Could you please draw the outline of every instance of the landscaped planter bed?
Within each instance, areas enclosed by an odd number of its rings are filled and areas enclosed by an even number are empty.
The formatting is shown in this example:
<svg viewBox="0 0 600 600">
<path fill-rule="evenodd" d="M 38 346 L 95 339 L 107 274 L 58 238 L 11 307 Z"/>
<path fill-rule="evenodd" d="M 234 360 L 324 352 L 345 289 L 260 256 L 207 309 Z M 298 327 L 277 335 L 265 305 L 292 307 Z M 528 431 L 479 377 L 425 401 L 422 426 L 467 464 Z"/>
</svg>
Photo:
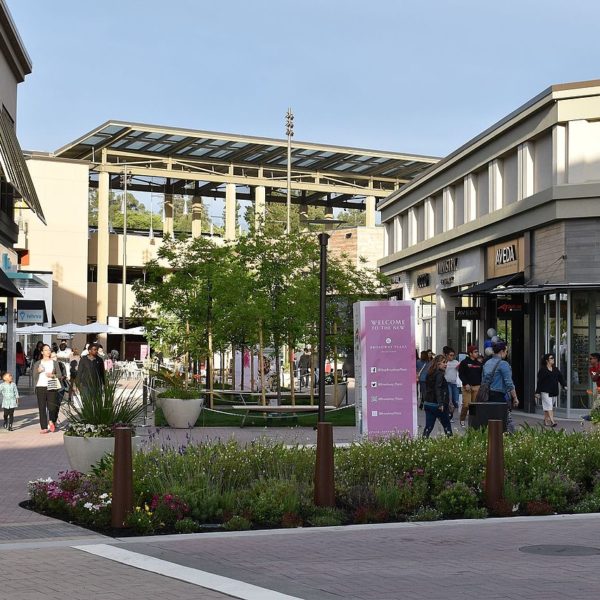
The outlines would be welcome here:
<svg viewBox="0 0 600 600">
<path fill-rule="evenodd" d="M 485 508 L 483 491 L 487 443 L 485 431 L 470 431 L 464 436 L 428 440 L 399 437 L 377 443 L 361 443 L 335 450 L 336 508 L 316 508 L 312 502 L 315 449 L 262 442 L 241 446 L 233 442 L 140 452 L 134 456 L 134 495 L 136 507 L 126 523 L 135 533 L 188 532 L 202 530 L 205 525 L 234 529 L 311 526 L 451 518 L 482 518 L 490 515 L 501 516 L 600 511 L 600 433 L 568 433 L 526 428 L 512 436 L 505 436 L 505 499 L 491 510 Z M 107 460 L 87 477 L 67 472 L 59 482 L 40 481 L 29 484 L 33 508 L 103 532 L 107 531 L 110 518 L 111 463 Z"/>
</svg>

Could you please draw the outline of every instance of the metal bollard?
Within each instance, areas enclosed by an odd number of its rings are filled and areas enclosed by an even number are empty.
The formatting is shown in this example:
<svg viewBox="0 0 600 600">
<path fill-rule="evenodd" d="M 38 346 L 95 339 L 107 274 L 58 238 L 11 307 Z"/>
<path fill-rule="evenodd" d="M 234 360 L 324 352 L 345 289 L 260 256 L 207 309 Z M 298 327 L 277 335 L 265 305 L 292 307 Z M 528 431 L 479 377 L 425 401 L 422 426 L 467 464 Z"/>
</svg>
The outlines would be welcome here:
<svg viewBox="0 0 600 600">
<path fill-rule="evenodd" d="M 486 470 L 485 489 L 485 498 L 488 509 L 494 509 L 499 501 L 503 498 L 504 484 L 504 460 L 503 437 L 503 421 L 499 420 L 488 420 L 488 441 Z"/>
<path fill-rule="evenodd" d="M 318 422 L 317 427 L 317 447 L 315 471 L 314 501 L 316 506 L 335 507 L 334 474 L 333 430 L 332 424 L 327 422 Z"/>
<path fill-rule="evenodd" d="M 117 427 L 115 430 L 115 438 L 113 472 L 112 498 L 111 507 L 111 525 L 115 528 L 123 528 L 125 520 L 128 514 L 133 508 L 133 478 L 132 455 L 132 429 L 129 427 Z"/>
</svg>

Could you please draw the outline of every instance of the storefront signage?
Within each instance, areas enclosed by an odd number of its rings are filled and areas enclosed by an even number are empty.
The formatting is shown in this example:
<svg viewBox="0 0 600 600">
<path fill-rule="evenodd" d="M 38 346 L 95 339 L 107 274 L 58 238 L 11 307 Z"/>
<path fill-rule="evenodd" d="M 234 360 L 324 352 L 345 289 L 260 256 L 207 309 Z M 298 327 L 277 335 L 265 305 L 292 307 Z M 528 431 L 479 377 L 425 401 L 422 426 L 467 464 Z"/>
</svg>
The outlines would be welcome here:
<svg viewBox="0 0 600 600">
<path fill-rule="evenodd" d="M 458 257 L 450 257 L 452 258 L 445 259 L 441 261 L 438 261 L 437 266 L 437 272 L 441 275 L 455 272 L 458 268 Z"/>
<path fill-rule="evenodd" d="M 455 320 L 481 320 L 481 307 L 455 307 Z"/>
<path fill-rule="evenodd" d="M 426 288 L 430 286 L 430 274 L 428 273 L 424 273 L 417 276 L 417 286 L 419 289 Z"/>
<path fill-rule="evenodd" d="M 507 264 L 518 260 L 518 255 L 516 243 L 496 249 L 496 255 L 495 264 L 498 266 Z"/>
<path fill-rule="evenodd" d="M 43 310 L 31 309 L 21 309 L 17 311 L 17 319 L 18 323 L 23 324 L 23 323 L 30 324 L 43 324 Z"/>
<path fill-rule="evenodd" d="M 370 438 L 384 437 L 406 433 L 414 436 L 417 432 L 417 414 L 414 358 L 415 338 L 415 310 L 413 301 L 368 301 L 354 304 L 356 403 L 357 421 L 361 435 Z"/>
<path fill-rule="evenodd" d="M 508 240 L 492 245 L 487 248 L 487 265 L 486 279 L 515 274 L 524 271 L 525 261 L 525 252 L 524 237 Z"/>
<path fill-rule="evenodd" d="M 505 320 L 520 317 L 524 315 L 526 311 L 526 304 L 522 302 L 514 302 L 503 302 L 498 304 L 497 309 L 497 318 Z"/>
</svg>

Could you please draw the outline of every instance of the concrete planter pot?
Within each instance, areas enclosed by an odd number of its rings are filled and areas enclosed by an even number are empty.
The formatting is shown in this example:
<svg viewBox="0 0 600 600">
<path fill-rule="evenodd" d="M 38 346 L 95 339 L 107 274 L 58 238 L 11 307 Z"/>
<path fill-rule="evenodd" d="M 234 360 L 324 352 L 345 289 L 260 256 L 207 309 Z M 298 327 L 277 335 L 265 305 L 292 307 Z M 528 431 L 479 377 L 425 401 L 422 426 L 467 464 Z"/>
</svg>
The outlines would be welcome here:
<svg viewBox="0 0 600 600">
<path fill-rule="evenodd" d="M 105 454 L 114 452 L 114 437 L 90 437 L 68 436 L 63 436 L 64 446 L 70 465 L 72 469 L 84 473 L 88 473 L 101 459 Z M 141 437 L 132 437 L 132 447 L 133 453 L 139 449 L 141 442 Z"/>
<path fill-rule="evenodd" d="M 169 426 L 173 428 L 187 428 L 194 427 L 202 409 L 204 400 L 202 398 L 194 399 L 160 398 L 161 408 Z"/>
</svg>

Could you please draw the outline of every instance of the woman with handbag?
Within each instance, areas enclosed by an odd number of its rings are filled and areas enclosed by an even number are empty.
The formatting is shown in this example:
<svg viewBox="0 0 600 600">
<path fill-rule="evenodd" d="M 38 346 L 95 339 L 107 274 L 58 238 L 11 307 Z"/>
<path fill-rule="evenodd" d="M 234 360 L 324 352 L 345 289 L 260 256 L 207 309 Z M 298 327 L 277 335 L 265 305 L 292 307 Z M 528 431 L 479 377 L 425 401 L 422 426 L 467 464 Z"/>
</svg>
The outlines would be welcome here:
<svg viewBox="0 0 600 600">
<path fill-rule="evenodd" d="M 426 417 L 426 422 L 422 437 L 429 437 L 435 425 L 435 421 L 439 419 L 447 436 L 452 436 L 452 429 L 450 421 L 450 410 L 449 408 L 450 398 L 448 386 L 445 377 L 445 372 L 447 364 L 447 358 L 443 355 L 437 355 L 433 360 L 429 369 L 426 380 L 426 392 L 424 404 L 424 408 Z"/>
<path fill-rule="evenodd" d="M 537 375 L 537 382 L 535 392 L 535 396 L 536 400 L 541 399 L 544 415 L 544 425 L 553 427 L 557 426 L 553 414 L 553 408 L 557 401 L 559 390 L 559 384 L 566 389 L 566 383 L 562 374 L 555 364 L 555 354 L 549 353 L 542 356 L 540 369 Z"/>
<path fill-rule="evenodd" d="M 51 359 L 51 349 L 49 345 L 44 344 L 41 349 L 41 358 L 33 365 L 33 378 L 38 404 L 41 432 L 43 434 L 55 431 L 58 410 L 57 401 L 57 393 L 60 387 L 60 372 L 57 362 Z"/>
</svg>

